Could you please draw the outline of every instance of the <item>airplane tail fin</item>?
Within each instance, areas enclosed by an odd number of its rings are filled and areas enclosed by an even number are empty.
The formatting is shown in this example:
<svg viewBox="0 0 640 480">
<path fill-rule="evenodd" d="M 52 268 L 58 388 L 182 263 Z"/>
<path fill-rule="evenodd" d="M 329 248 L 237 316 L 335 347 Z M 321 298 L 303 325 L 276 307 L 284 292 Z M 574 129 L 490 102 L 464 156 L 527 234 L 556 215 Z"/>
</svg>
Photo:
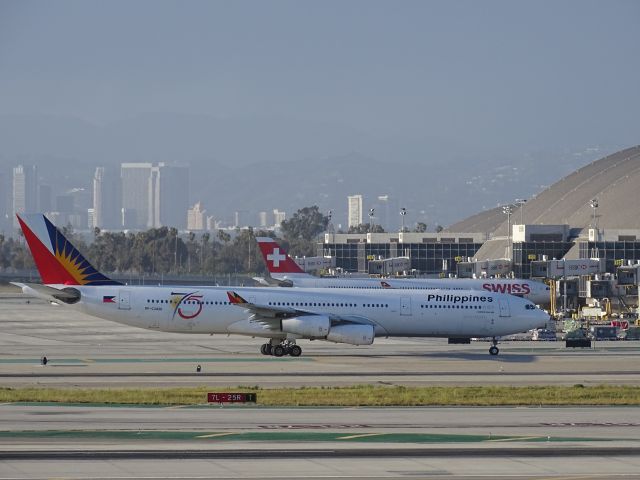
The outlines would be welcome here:
<svg viewBox="0 0 640 480">
<path fill-rule="evenodd" d="M 242 297 L 237 293 L 233 291 L 227 291 L 228 298 L 231 304 L 238 305 L 248 304 L 248 302 Z"/>
<path fill-rule="evenodd" d="M 305 272 L 300 267 L 287 253 L 284 249 L 282 249 L 274 239 L 267 237 L 257 237 L 256 239 L 268 270 L 273 278 L 278 279 L 287 274 L 291 274 L 311 276 Z"/>
<path fill-rule="evenodd" d="M 44 284 L 85 285 L 119 285 L 120 283 L 110 279 L 96 270 L 84 257 L 48 219 L 43 214 L 27 214 L 22 216 L 17 215 L 22 231 Z"/>
</svg>

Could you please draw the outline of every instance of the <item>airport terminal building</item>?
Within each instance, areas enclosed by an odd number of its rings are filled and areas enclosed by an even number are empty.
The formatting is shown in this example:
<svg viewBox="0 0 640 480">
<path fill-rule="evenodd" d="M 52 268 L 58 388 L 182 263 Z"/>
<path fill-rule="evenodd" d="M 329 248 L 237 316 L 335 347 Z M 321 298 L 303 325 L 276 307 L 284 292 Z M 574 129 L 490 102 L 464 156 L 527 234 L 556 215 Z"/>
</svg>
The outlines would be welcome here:
<svg viewBox="0 0 640 480">
<path fill-rule="evenodd" d="M 604 275 L 628 278 L 628 284 L 638 285 L 640 254 L 640 145 L 617 152 L 593 162 L 563 178 L 530 200 L 513 205 L 500 206 L 474 215 L 457 223 L 438 233 L 325 234 L 324 241 L 318 245 L 318 255 L 335 256 L 336 266 L 352 272 L 375 273 L 369 264 L 396 257 L 407 257 L 410 267 L 406 273 L 430 276 L 476 276 L 511 275 L 522 278 L 550 278 L 551 262 L 559 260 L 582 268 L 575 288 L 585 297 L 590 291 L 588 280 Z"/>
</svg>

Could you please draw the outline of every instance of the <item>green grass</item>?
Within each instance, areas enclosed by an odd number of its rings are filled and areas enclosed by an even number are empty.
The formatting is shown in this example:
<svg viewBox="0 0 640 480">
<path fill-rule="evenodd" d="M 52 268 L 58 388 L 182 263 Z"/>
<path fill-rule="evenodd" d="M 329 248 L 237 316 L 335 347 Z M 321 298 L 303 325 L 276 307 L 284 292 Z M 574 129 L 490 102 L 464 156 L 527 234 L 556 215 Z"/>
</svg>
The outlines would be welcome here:
<svg viewBox="0 0 640 480">
<path fill-rule="evenodd" d="M 640 405 L 640 387 L 636 386 L 547 386 L 512 387 L 497 386 L 475 387 L 415 387 L 362 385 L 345 387 L 282 388 L 266 389 L 255 387 L 218 388 L 214 387 L 181 388 L 99 389 L 4 388 L 0 388 L 0 402 L 37 402 L 154 405 L 193 405 L 206 403 L 206 393 L 212 391 L 257 392 L 257 404 L 263 406 L 462 406 L 573 405 Z"/>
</svg>

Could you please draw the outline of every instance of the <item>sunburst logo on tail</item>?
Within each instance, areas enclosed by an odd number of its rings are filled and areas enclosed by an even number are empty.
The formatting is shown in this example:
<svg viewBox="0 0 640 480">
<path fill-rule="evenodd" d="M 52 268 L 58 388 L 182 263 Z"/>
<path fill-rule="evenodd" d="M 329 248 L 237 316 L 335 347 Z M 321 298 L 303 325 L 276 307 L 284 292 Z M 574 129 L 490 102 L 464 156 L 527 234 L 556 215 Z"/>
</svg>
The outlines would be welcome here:
<svg viewBox="0 0 640 480">
<path fill-rule="evenodd" d="M 91 285 L 117 285 L 121 283 L 113 281 L 96 270 L 53 224 L 42 214 L 17 216 L 21 227 L 43 281 L 46 284 Z"/>
<path fill-rule="evenodd" d="M 235 304 L 247 304 L 248 302 L 235 292 L 231 291 L 228 291 L 227 293 L 230 303 Z"/>
</svg>

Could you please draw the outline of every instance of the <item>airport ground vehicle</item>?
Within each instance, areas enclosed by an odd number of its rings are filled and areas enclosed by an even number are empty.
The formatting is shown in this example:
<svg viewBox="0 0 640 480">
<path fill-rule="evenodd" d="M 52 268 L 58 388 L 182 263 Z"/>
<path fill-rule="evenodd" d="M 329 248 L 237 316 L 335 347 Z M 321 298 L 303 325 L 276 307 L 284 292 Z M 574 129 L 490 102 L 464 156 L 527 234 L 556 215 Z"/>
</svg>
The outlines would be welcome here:
<svg viewBox="0 0 640 480">
<path fill-rule="evenodd" d="M 592 340 L 618 340 L 617 332 L 618 334 L 618 328 L 614 326 L 595 325 L 590 327 L 589 335 Z"/>
<path fill-rule="evenodd" d="M 537 341 L 556 341 L 557 339 L 556 332 L 548 329 L 534 329 L 532 332 L 532 340 Z"/>
</svg>

